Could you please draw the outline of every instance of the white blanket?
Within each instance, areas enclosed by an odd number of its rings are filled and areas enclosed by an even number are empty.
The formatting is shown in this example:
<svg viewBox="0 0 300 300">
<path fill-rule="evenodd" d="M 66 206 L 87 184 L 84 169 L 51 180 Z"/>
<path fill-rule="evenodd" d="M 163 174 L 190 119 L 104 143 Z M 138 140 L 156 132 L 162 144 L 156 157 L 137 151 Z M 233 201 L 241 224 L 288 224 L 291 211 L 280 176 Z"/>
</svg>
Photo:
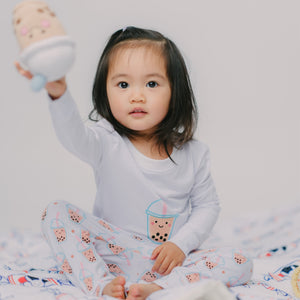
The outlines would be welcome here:
<svg viewBox="0 0 300 300">
<path fill-rule="evenodd" d="M 204 244 L 203 248 L 226 246 L 237 246 L 245 248 L 254 260 L 254 272 L 252 280 L 247 285 L 231 288 L 232 293 L 241 300 L 255 299 L 270 300 L 296 299 L 293 293 L 291 283 L 291 276 L 295 268 L 300 265 L 300 205 L 294 205 L 293 207 L 283 208 L 270 212 L 253 213 L 219 223 L 213 234 Z M 29 299 L 58 300 L 89 300 L 100 299 L 95 297 L 88 297 L 77 288 L 73 286 L 57 268 L 55 262 L 52 258 L 50 250 L 39 234 L 30 232 L 13 231 L 9 233 L 0 234 L 0 300 L 20 299 L 25 300 Z M 172 299 L 176 300 L 188 287 L 175 288 L 177 289 L 153 293 L 150 300 Z M 114 299 L 109 296 L 102 299 Z"/>
</svg>

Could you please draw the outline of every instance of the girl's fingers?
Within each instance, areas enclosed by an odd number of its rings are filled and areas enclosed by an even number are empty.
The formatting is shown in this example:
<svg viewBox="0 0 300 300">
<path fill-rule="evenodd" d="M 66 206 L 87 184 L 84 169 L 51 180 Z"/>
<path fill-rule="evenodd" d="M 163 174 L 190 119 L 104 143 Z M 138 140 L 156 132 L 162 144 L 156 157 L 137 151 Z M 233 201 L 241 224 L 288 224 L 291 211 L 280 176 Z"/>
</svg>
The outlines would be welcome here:
<svg viewBox="0 0 300 300">
<path fill-rule="evenodd" d="M 16 61 L 15 64 L 16 68 L 19 73 L 20 74 L 28 79 L 32 79 L 33 75 L 28 71 L 24 70 L 19 63 L 19 62 Z"/>
<path fill-rule="evenodd" d="M 19 73 L 22 69 L 18 61 L 15 61 L 14 64 L 15 66 Z"/>
<path fill-rule="evenodd" d="M 177 264 L 173 261 L 173 263 L 172 261 L 168 268 L 162 275 L 167 276 L 165 275 L 169 275 L 174 268 L 178 266 L 179 265 L 175 265 Z"/>
<path fill-rule="evenodd" d="M 166 257 L 161 264 L 158 271 L 157 271 L 159 274 L 164 275 L 168 269 L 171 263 Z"/>
<path fill-rule="evenodd" d="M 158 255 L 152 268 L 152 272 L 155 272 L 159 273 L 159 271 L 163 262 L 165 257 L 161 255 Z"/>
<path fill-rule="evenodd" d="M 151 259 L 152 260 L 156 259 L 160 251 L 159 249 L 161 248 L 157 247 L 156 247 L 152 253 L 150 260 Z"/>
</svg>

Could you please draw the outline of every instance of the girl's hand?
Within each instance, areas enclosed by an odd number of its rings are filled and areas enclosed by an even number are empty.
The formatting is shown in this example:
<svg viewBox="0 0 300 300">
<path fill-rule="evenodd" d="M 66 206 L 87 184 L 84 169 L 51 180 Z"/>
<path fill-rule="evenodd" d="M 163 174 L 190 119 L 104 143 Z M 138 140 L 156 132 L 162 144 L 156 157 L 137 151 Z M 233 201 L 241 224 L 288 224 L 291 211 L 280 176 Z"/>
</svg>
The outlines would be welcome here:
<svg viewBox="0 0 300 300">
<path fill-rule="evenodd" d="M 174 268 L 178 266 L 181 266 L 186 257 L 183 251 L 175 244 L 171 242 L 166 242 L 161 245 L 155 248 L 152 254 L 151 259 L 155 259 L 156 260 L 153 266 L 152 271 L 152 272 L 156 272 L 162 275 L 168 275 L 173 269 Z"/>
<path fill-rule="evenodd" d="M 53 82 L 48 82 L 45 87 L 50 97 L 54 100 L 59 98 L 63 95 L 67 88 L 65 77 L 63 77 L 63 78 Z M 23 69 L 19 63 L 20 62 L 15 62 L 15 65 L 19 73 L 20 74 L 26 78 L 30 80 L 34 76 L 28 71 Z"/>
</svg>

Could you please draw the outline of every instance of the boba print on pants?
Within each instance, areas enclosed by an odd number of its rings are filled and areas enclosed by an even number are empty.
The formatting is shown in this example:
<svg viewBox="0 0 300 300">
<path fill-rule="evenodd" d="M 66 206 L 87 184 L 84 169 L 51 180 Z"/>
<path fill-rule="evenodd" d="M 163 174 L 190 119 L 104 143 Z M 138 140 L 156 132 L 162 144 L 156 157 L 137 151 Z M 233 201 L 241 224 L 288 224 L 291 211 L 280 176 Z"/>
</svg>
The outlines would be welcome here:
<svg viewBox="0 0 300 300">
<path fill-rule="evenodd" d="M 158 246 L 147 238 L 141 237 L 116 227 L 102 219 L 87 213 L 67 202 L 61 201 L 50 203 L 42 215 L 42 232 L 53 252 L 59 267 L 73 284 L 81 288 L 85 293 L 100 296 L 105 285 L 118 275 L 126 278 L 126 289 L 133 283 L 156 283 L 164 288 L 187 284 L 209 278 L 220 280 L 228 286 L 233 286 L 246 283 L 250 279 L 252 272 L 252 262 L 242 250 L 229 248 L 225 248 L 194 251 L 188 255 L 182 266 L 174 268 L 171 274 L 163 277 L 156 273 L 150 272 L 155 261 L 150 259 L 152 252 Z"/>
</svg>

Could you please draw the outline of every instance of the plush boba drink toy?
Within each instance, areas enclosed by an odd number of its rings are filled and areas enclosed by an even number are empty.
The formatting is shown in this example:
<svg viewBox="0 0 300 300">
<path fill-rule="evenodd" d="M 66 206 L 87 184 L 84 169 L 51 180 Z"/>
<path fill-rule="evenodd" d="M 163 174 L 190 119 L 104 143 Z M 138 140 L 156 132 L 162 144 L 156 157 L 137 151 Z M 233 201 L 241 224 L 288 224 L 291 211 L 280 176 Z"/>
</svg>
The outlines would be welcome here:
<svg viewBox="0 0 300 300">
<path fill-rule="evenodd" d="M 16 37 L 20 47 L 20 55 L 19 62 L 34 75 L 31 81 L 31 86 L 34 91 L 38 91 L 42 89 L 47 82 L 57 80 L 63 77 L 69 70 L 73 64 L 75 57 L 75 44 L 69 36 L 67 36 L 61 24 L 54 13 L 51 11 L 46 3 L 38 0 L 26 0 L 16 5 L 13 14 L 13 24 Z"/>
</svg>

